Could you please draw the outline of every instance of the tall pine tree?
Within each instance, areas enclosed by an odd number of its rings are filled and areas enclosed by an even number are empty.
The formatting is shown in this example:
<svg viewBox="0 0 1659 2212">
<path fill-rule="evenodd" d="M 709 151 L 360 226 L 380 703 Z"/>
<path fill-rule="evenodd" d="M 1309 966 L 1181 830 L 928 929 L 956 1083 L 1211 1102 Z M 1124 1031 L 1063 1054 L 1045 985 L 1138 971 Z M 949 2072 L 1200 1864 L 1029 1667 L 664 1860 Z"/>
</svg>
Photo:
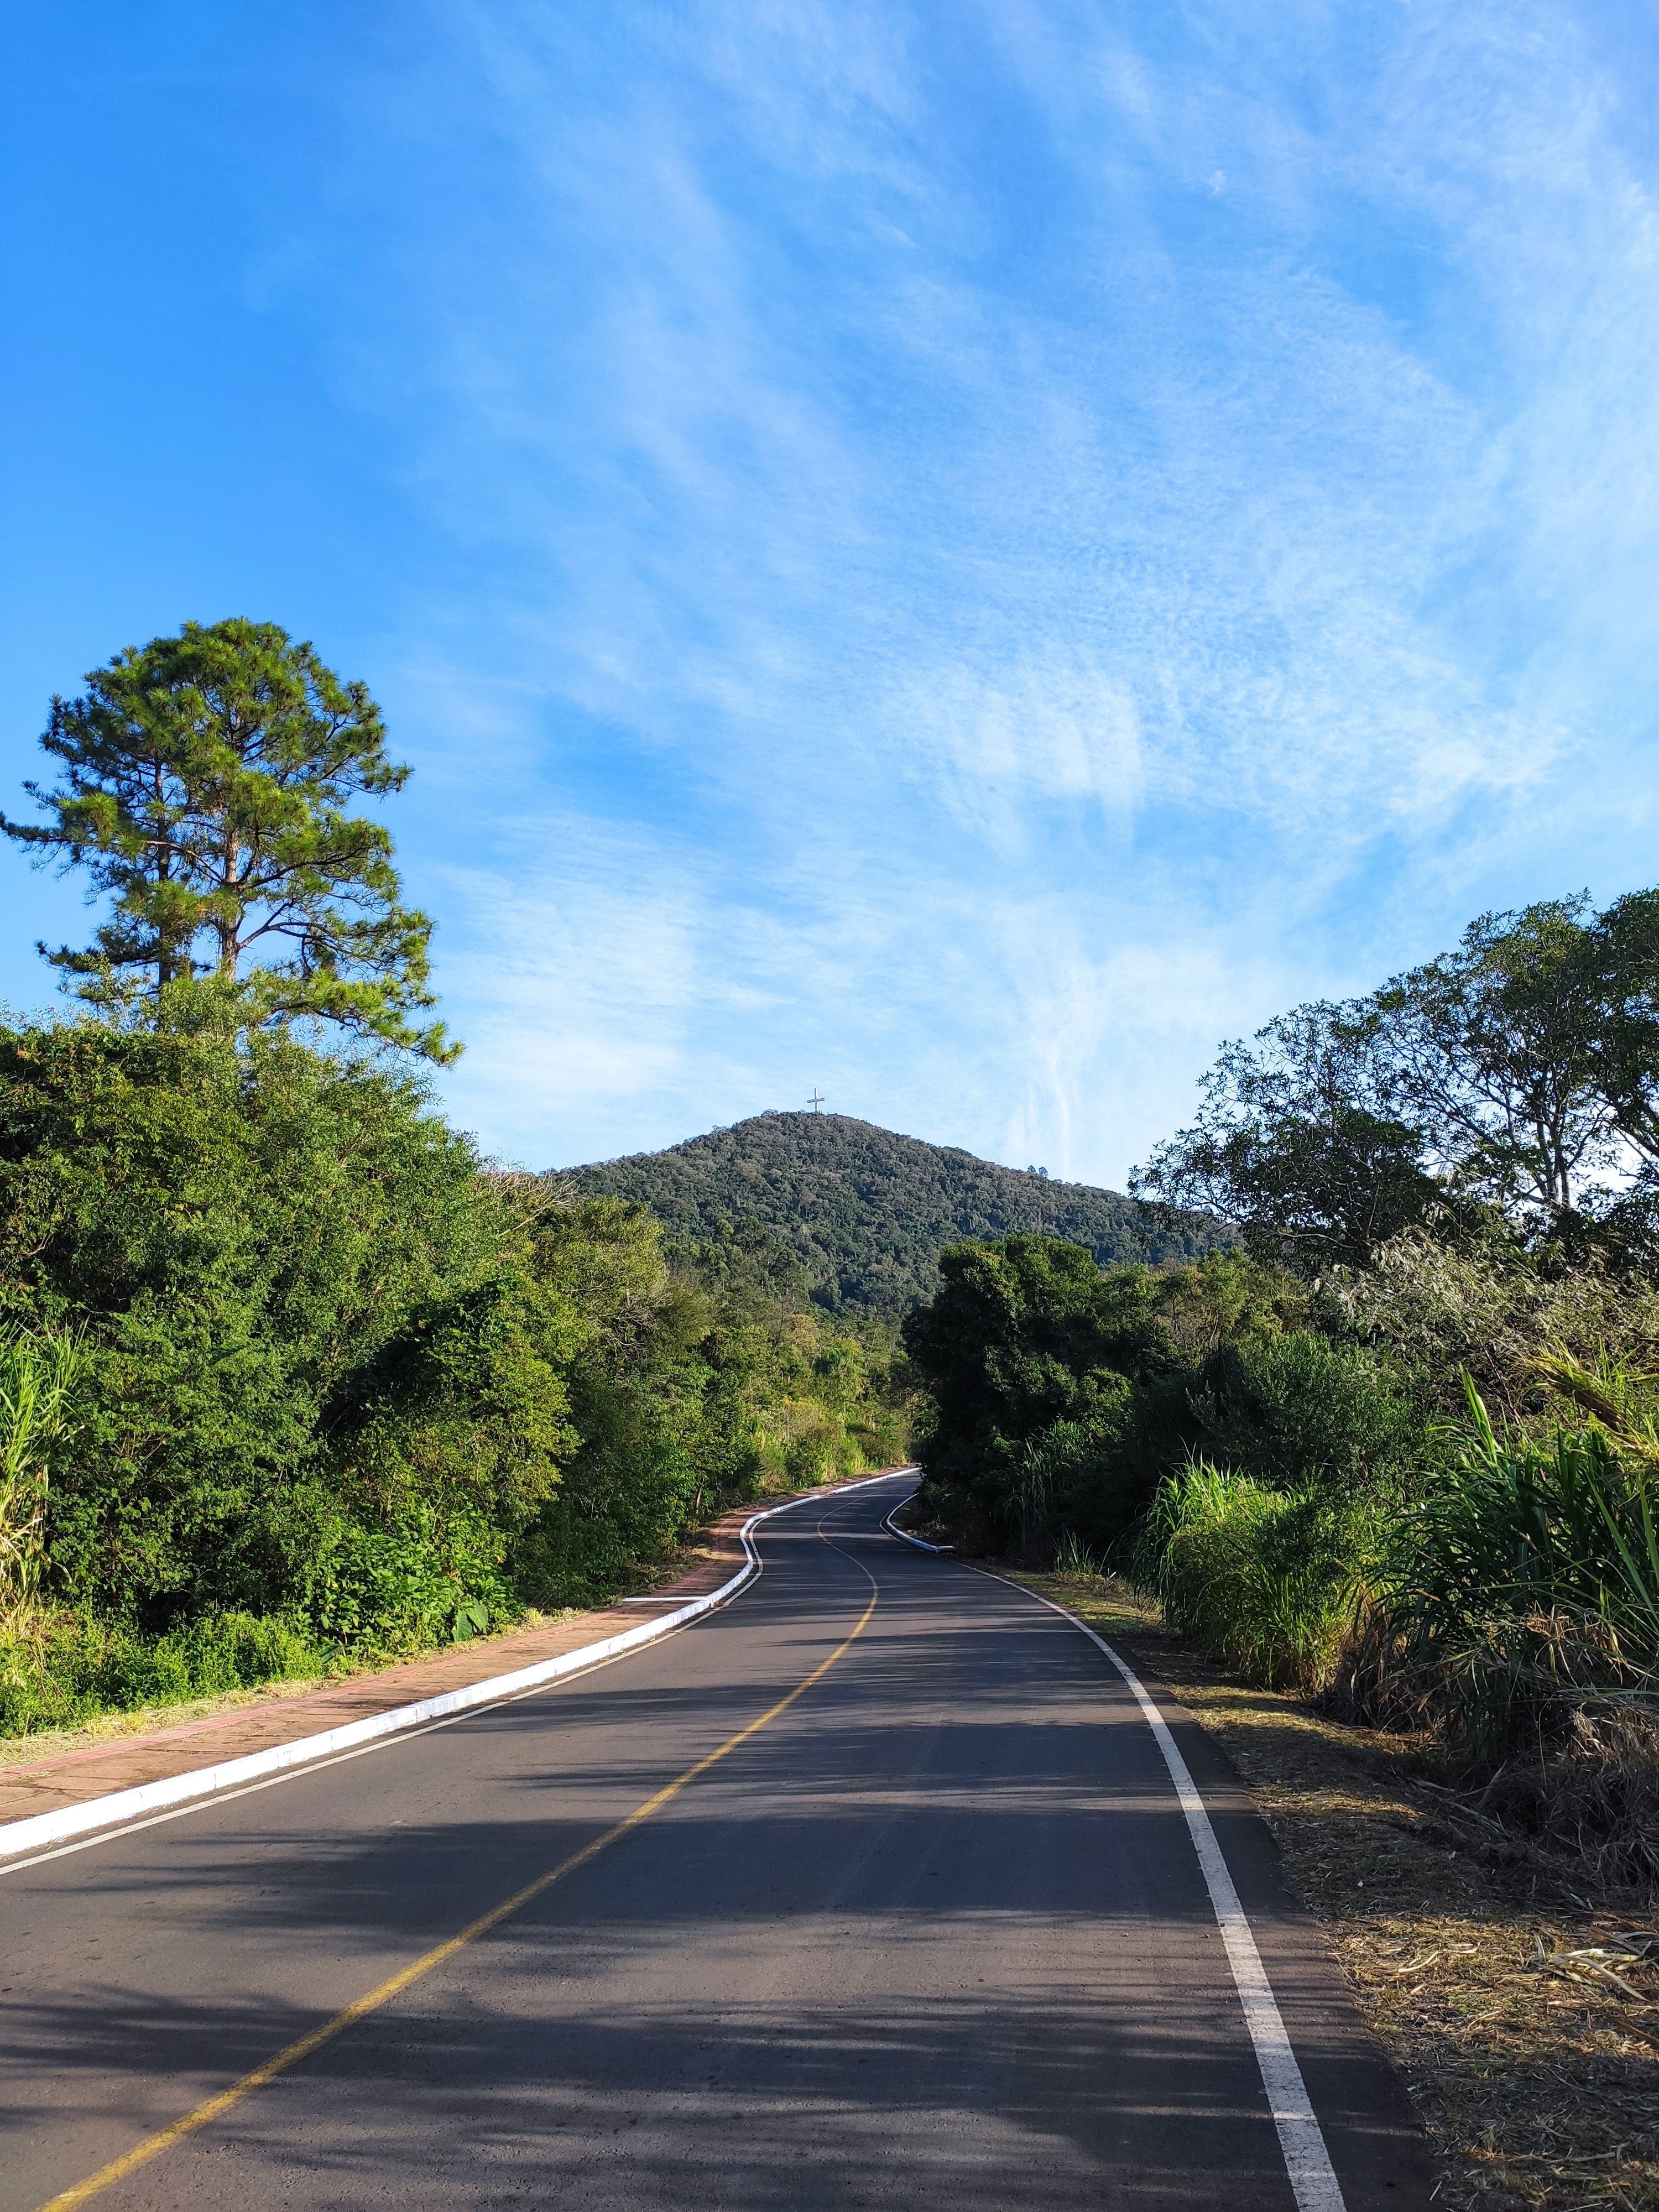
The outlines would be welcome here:
<svg viewBox="0 0 1659 2212">
<path fill-rule="evenodd" d="M 344 682 L 276 625 L 231 618 L 126 650 L 88 677 L 83 697 L 54 700 L 42 747 L 62 768 L 55 787 L 25 786 L 50 818 L 33 824 L 0 817 L 5 833 L 65 869 L 82 868 L 114 907 L 88 948 L 39 948 L 89 1003 L 163 1019 L 205 989 L 246 1023 L 324 1022 L 444 1061 L 457 1054 L 441 1026 L 413 1018 L 436 1002 L 428 985 L 429 920 L 403 904 L 390 836 L 380 823 L 349 811 L 353 800 L 400 790 L 410 771 L 387 757 L 382 716 L 363 684 Z"/>
</svg>

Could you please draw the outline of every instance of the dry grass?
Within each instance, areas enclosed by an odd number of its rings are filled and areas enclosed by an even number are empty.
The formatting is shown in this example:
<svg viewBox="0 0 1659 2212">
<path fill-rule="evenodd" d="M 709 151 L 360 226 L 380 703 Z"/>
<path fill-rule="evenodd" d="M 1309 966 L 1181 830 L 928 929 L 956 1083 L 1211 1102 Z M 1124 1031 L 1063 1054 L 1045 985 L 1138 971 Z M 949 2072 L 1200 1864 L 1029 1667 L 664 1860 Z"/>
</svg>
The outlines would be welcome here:
<svg viewBox="0 0 1659 2212">
<path fill-rule="evenodd" d="M 1571 1860 L 1542 1855 L 1418 1771 L 1412 1741 L 1340 1724 L 1287 1695 L 1250 1689 L 1163 1632 L 1155 1611 L 1110 1579 L 1021 1573 L 1018 1578 L 1076 1611 L 1163 1680 L 1229 1753 L 1276 1836 L 1291 1886 L 1323 1927 L 1364 2014 L 1401 2069 L 1445 2172 L 1436 2202 L 1453 2212 L 1568 2212 L 1602 2207 L 1659 2212 L 1659 1920 L 1650 1898 L 1574 1896 Z"/>
</svg>

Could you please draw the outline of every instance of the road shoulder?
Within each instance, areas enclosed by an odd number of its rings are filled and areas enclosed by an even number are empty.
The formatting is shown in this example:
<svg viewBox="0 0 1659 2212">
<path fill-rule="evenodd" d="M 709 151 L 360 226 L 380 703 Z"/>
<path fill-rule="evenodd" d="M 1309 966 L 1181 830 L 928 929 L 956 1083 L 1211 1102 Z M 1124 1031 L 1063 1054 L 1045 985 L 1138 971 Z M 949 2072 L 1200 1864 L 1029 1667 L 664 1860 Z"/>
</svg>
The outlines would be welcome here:
<svg viewBox="0 0 1659 2212">
<path fill-rule="evenodd" d="M 1435 2203 L 1453 2212 L 1588 2212 L 1590 2206 L 1659 2211 L 1659 1954 L 1623 1964 L 1620 1945 L 1643 1925 L 1633 1915 L 1577 1905 L 1511 1845 L 1410 1770 L 1411 1746 L 1334 1722 L 1291 1697 L 1252 1689 L 1164 1633 L 1155 1612 L 1110 1580 L 1020 1573 L 1010 1576 L 1086 1619 L 1136 1667 L 1166 1687 L 1235 1769 L 1275 1838 L 1287 1890 L 1319 1927 L 1367 2023 L 1395 2061 L 1444 2173 Z M 1630 1996 L 1603 1978 L 1608 1962 Z"/>
</svg>

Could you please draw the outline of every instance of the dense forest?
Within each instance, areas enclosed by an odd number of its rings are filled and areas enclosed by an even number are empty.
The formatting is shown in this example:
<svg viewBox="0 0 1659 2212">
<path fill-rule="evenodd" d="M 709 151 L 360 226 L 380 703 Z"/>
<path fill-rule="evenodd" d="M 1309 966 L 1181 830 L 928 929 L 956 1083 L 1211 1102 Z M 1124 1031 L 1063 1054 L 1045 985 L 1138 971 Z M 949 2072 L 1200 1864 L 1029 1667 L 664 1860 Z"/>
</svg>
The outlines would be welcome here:
<svg viewBox="0 0 1659 2212">
<path fill-rule="evenodd" d="M 403 904 L 387 834 L 350 806 L 400 785 L 373 702 L 273 626 L 231 621 L 123 654 L 53 710 L 44 745 L 59 780 L 31 790 L 45 820 L 4 823 L 37 856 L 87 872 L 109 904 L 90 945 L 50 953 L 74 995 L 64 1017 L 0 1030 L 0 1733 L 337 1666 L 608 1598 L 730 1501 L 903 1460 L 908 1389 L 890 1342 L 848 1334 L 730 1238 L 702 1268 L 639 1206 L 496 1170 L 432 1106 L 425 1072 L 457 1048 L 428 1015 L 428 920 Z"/>
<path fill-rule="evenodd" d="M 1148 1206 L 1111 1192 L 1001 1167 L 955 1148 L 937 1146 L 842 1115 L 778 1112 L 763 1114 L 663 1151 L 579 1168 L 562 1179 L 580 1195 L 616 1195 L 646 1205 L 663 1224 L 672 1246 L 710 1266 L 735 1242 L 774 1274 L 833 1314 L 896 1321 L 939 1287 L 939 1256 L 961 1241 L 1037 1232 L 1083 1248 L 1098 1263 L 1165 1264 L 1190 1259 L 1235 1236 L 1204 1213 Z"/>
<path fill-rule="evenodd" d="M 903 1341 L 925 1385 L 922 1511 L 965 1548 L 1127 1574 L 1158 1599 L 1167 1620 L 1259 1682 L 1301 1687 L 1354 1718 L 1409 1730 L 1486 1808 L 1583 1862 L 1577 1881 L 1659 1881 L 1659 894 L 1639 894 L 1596 914 L 1580 898 L 1479 919 L 1455 951 L 1347 1005 L 1303 1006 L 1221 1054 L 1193 1126 L 1159 1149 L 1137 1185 L 1153 1204 L 1206 1207 L 1236 1227 L 1241 1243 L 1176 1272 L 1108 1267 L 1054 1239 L 1027 1236 L 964 1244 L 944 1255 L 940 1291 L 904 1322 Z"/>
</svg>

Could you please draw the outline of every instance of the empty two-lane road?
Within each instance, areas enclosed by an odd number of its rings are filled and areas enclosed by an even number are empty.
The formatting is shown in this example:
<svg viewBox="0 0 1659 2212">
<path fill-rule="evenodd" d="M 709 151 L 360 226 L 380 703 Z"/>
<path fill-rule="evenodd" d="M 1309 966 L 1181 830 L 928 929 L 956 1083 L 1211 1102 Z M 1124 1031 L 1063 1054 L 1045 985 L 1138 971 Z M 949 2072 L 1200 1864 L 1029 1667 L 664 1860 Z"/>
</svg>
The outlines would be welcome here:
<svg viewBox="0 0 1659 2212">
<path fill-rule="evenodd" d="M 1294 2212 L 1297 2198 L 1207 1884 L 1163 1752 L 1130 1689 L 1087 1637 L 1020 1590 L 899 1543 L 880 1523 L 912 1481 L 904 1476 L 808 1502 L 763 1524 L 764 1576 L 726 1610 L 634 1656 L 546 1691 L 37 1863 L 0 1871 L 5 2033 L 0 2208 L 15 2212 L 62 2200 L 109 2207 L 642 2207 L 1194 2208 Z M 1395 2080 L 1365 2037 L 1318 1940 L 1284 1897 L 1267 1835 L 1206 1740 L 1171 1714 L 1264 1962 L 1331 2160 L 1303 2199 L 1361 2212 L 1426 2203 L 1430 2169 Z M 106 2169 L 405 1970 L 421 1969 L 375 2006 L 142 2160 Z M 533 1893 L 458 1947 L 448 1942 L 526 1888 Z"/>
</svg>

